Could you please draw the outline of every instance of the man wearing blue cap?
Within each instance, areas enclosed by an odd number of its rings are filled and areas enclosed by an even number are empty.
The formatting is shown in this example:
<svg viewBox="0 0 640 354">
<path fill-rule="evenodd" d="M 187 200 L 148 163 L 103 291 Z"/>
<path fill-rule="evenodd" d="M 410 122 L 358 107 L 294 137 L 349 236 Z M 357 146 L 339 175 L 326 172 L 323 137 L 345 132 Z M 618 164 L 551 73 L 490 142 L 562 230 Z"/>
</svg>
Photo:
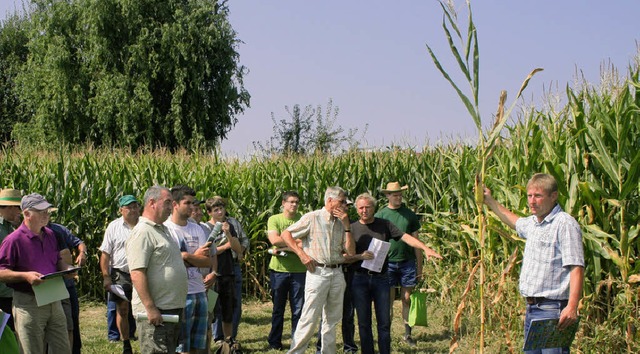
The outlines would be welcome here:
<svg viewBox="0 0 640 354">
<path fill-rule="evenodd" d="M 39 307 L 32 288 L 38 286 L 44 282 L 43 275 L 71 268 L 61 258 L 58 250 L 56 237 L 52 231 L 45 227 L 49 221 L 50 212 L 57 210 L 42 196 L 34 193 L 23 197 L 21 201 L 21 207 L 24 218 L 24 222 L 13 232 L 7 236 L 0 246 L 0 281 L 4 282 L 14 289 L 14 296 L 13 305 L 16 329 L 22 352 L 27 353 L 43 353 L 45 340 L 53 353 L 67 353 L 71 351 L 66 330 L 66 319 L 60 300 Z"/>
<path fill-rule="evenodd" d="M 135 322 L 130 314 L 130 302 L 132 295 L 132 284 L 126 256 L 125 242 L 128 238 L 133 227 L 137 225 L 140 215 L 140 205 L 136 198 L 132 195 L 124 195 L 119 200 L 120 212 L 122 216 L 110 223 L 105 232 L 105 236 L 100 249 L 102 253 L 100 259 L 100 266 L 103 277 L 103 285 L 109 296 L 108 301 L 116 303 L 116 323 L 120 333 L 123 343 L 123 354 L 131 353 L 130 337 L 131 333 L 135 331 Z M 128 301 L 118 296 L 111 291 L 112 285 L 117 285 L 121 287 Z M 130 329 L 133 325 L 133 331 Z"/>
</svg>

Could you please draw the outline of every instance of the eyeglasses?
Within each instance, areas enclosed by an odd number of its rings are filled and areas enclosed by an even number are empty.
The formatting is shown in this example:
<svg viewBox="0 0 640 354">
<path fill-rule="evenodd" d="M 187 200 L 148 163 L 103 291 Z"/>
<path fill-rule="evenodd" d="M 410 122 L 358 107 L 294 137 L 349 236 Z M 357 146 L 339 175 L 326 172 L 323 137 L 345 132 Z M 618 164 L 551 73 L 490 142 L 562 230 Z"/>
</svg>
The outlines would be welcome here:
<svg viewBox="0 0 640 354">
<path fill-rule="evenodd" d="M 285 202 L 293 204 L 298 204 L 300 203 L 299 200 L 290 200 Z"/>
<path fill-rule="evenodd" d="M 333 199 L 339 202 L 341 204 L 346 205 L 347 203 L 346 199 Z"/>
</svg>

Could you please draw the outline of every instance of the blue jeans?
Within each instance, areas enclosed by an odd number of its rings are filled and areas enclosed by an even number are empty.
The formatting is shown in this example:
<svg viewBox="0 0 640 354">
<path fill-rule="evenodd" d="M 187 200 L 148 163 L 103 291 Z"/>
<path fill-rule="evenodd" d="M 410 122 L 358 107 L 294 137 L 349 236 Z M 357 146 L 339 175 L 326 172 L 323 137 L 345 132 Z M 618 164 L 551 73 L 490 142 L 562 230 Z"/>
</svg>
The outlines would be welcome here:
<svg viewBox="0 0 640 354">
<path fill-rule="evenodd" d="M 527 305 L 524 327 L 524 334 L 526 338 L 532 319 L 544 319 L 559 318 L 561 312 L 567 305 L 567 300 L 546 300 L 537 304 Z M 566 348 L 550 348 L 539 350 L 531 350 L 523 352 L 526 354 L 570 354 L 570 348 Z"/>
<path fill-rule="evenodd" d="M 293 338 L 297 324 L 301 314 L 304 301 L 304 289 L 306 273 L 295 273 L 279 272 L 271 270 L 270 275 L 271 294 L 273 304 L 271 324 L 271 330 L 268 337 L 268 343 L 273 348 L 282 348 L 282 335 L 284 320 L 284 316 L 287 300 L 289 301 L 291 310 L 291 338 Z"/>
<path fill-rule="evenodd" d="M 239 323 L 240 321 L 242 309 L 242 280 L 243 278 L 240 264 L 235 262 L 234 269 L 234 275 L 235 281 L 234 285 L 236 304 L 233 315 L 233 327 L 231 339 L 235 340 L 237 336 Z M 222 320 L 220 315 L 216 314 L 216 318 L 213 324 L 213 336 L 215 341 L 219 340 L 224 339 L 222 328 Z"/>
<path fill-rule="evenodd" d="M 390 354 L 391 335 L 390 326 L 390 291 L 389 278 L 387 274 L 371 274 L 360 272 L 356 272 L 353 279 L 352 288 L 353 302 L 358 318 L 358 325 L 360 337 L 361 350 L 363 354 L 374 354 L 374 349 L 372 327 L 372 309 L 371 305 L 373 301 L 377 321 L 378 341 L 379 354 Z"/>
<path fill-rule="evenodd" d="M 346 287 L 344 294 L 343 301 L 342 333 L 343 343 L 343 351 L 346 353 L 352 352 L 354 353 L 358 351 L 358 347 L 355 342 L 355 334 L 354 311 L 351 290 L 354 271 L 350 269 L 344 272 Z M 319 328 L 316 345 L 316 353 L 321 354 L 321 347 L 322 343 L 321 338 L 321 330 Z"/>
</svg>

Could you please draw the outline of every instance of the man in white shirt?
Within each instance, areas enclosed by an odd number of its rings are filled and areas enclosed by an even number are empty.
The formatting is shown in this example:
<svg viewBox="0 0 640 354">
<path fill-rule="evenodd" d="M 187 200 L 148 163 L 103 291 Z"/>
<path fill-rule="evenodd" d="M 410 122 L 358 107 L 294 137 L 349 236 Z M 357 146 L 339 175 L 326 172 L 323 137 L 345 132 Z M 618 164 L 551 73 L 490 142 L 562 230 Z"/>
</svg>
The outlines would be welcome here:
<svg viewBox="0 0 640 354">
<path fill-rule="evenodd" d="M 103 278 L 103 285 L 109 296 L 108 301 L 114 301 L 116 304 L 116 323 L 123 342 L 123 354 L 132 353 L 130 342 L 130 302 L 132 295 L 132 285 L 126 255 L 125 242 L 129 237 L 131 231 L 138 222 L 140 215 L 140 205 L 134 195 L 124 195 L 119 200 L 119 210 L 122 216 L 114 220 L 108 225 L 103 242 L 99 249 L 102 253 L 100 259 L 100 266 Z M 113 293 L 111 290 L 111 285 L 117 285 L 121 286 L 129 302 Z"/>
<path fill-rule="evenodd" d="M 207 322 L 208 312 L 207 291 L 215 282 L 217 275 L 217 259 L 215 255 L 215 247 L 211 247 L 203 230 L 199 224 L 189 221 L 192 213 L 196 193 L 190 187 L 179 185 L 172 188 L 173 207 L 171 216 L 164 224 L 180 246 L 183 259 L 187 268 L 188 282 L 187 298 L 181 332 L 181 341 L 176 351 L 183 353 L 207 353 Z M 213 252 L 212 258 L 208 255 Z"/>
</svg>

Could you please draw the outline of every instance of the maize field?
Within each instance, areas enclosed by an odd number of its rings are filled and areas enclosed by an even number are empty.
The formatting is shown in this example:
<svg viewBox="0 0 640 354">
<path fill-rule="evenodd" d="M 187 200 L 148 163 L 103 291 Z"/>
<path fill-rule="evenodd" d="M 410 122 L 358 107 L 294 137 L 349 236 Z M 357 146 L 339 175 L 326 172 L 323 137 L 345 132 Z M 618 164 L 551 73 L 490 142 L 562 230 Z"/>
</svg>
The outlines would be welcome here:
<svg viewBox="0 0 640 354">
<path fill-rule="evenodd" d="M 480 238 L 480 215 L 474 194 L 474 186 L 481 167 L 484 182 L 500 202 L 520 215 L 528 215 L 525 184 L 535 172 L 548 172 L 559 181 L 560 206 L 578 220 L 582 228 L 586 262 L 584 292 L 580 307 L 581 324 L 572 348 L 577 352 L 601 352 L 602 342 L 613 352 L 638 352 L 639 294 L 638 230 L 640 201 L 640 68 L 636 61 L 622 78 L 613 66 L 603 71 L 603 81 L 597 87 L 584 82 L 566 89 L 563 106 L 551 105 L 543 109 L 523 109 L 508 122 L 493 141 L 490 153 L 478 153 L 485 146 L 454 142 L 420 149 L 391 148 L 381 151 L 352 151 L 336 155 L 239 159 L 223 157 L 214 152 L 186 151 L 175 153 L 159 150 L 94 149 L 90 147 L 60 146 L 44 149 L 8 145 L 0 150 L 0 187 L 41 193 L 59 209 L 51 220 L 67 226 L 88 245 L 90 260 L 80 274 L 79 291 L 84 299 L 100 299 L 104 296 L 98 261 L 100 244 L 107 224 L 117 217 L 117 199 L 124 194 L 133 194 L 140 198 L 149 186 L 187 184 L 196 190 L 198 200 L 218 195 L 228 198 L 230 214 L 241 222 L 253 244 L 244 265 L 244 296 L 269 301 L 268 263 L 266 225 L 268 217 L 280 211 L 280 194 L 287 190 L 296 190 L 300 195 L 302 213 L 322 207 L 324 191 L 328 186 L 337 185 L 348 191 L 350 198 L 366 191 L 379 198 L 378 208 L 386 203 L 379 189 L 391 180 L 410 185 L 404 202 L 422 217 L 421 240 L 445 257 L 443 261 L 425 264 L 426 286 L 436 290 L 437 297 L 432 305 L 446 309 L 443 321 L 451 324 L 452 352 L 458 340 L 478 341 L 478 334 L 486 335 L 492 340 L 477 342 L 489 352 L 520 352 L 524 302 L 518 293 L 518 276 L 524 242 L 488 211 L 484 235 Z M 484 276 L 477 271 L 481 264 Z"/>
</svg>

